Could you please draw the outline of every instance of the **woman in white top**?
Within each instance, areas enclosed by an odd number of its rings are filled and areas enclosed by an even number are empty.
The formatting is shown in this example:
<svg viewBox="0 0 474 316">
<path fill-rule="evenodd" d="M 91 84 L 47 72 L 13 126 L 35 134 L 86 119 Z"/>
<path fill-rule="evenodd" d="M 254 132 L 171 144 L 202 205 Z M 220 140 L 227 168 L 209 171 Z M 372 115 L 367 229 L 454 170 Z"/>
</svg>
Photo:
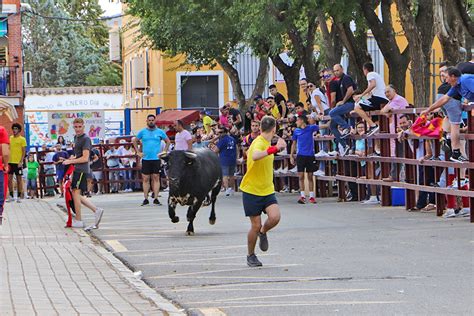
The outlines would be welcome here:
<svg viewBox="0 0 474 316">
<path fill-rule="evenodd" d="M 307 86 L 310 93 L 310 98 L 312 107 L 313 107 L 318 114 L 318 115 L 323 116 L 328 109 L 329 111 L 329 107 L 326 95 L 319 89 L 321 88 L 317 88 L 314 83 L 310 82 L 309 82 Z"/>
</svg>

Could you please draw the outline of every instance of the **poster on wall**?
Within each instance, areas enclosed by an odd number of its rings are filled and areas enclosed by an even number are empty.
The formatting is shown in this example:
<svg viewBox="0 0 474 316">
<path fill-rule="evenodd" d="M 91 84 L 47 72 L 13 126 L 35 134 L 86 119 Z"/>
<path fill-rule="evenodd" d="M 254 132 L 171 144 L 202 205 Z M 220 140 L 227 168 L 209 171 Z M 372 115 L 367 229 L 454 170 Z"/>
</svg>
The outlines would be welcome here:
<svg viewBox="0 0 474 316">
<path fill-rule="evenodd" d="M 63 136 L 67 140 L 73 140 L 75 134 L 73 124 L 74 119 L 79 118 L 83 118 L 85 125 L 85 132 L 91 139 L 94 144 L 98 144 L 100 139 L 104 139 L 105 133 L 105 122 L 104 111 L 55 111 L 48 113 L 48 122 L 50 139 L 54 142 L 59 136 Z"/>
</svg>

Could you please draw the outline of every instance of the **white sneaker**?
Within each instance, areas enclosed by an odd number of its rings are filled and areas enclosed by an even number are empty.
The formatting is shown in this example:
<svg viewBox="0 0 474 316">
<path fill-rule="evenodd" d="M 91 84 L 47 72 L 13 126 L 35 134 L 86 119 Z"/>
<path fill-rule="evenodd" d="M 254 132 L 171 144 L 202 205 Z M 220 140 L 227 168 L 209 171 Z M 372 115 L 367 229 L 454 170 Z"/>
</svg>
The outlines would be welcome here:
<svg viewBox="0 0 474 316">
<path fill-rule="evenodd" d="M 282 173 L 282 169 L 281 168 L 277 168 L 279 169 L 274 170 L 274 174 L 278 174 Z"/>
<path fill-rule="evenodd" d="M 372 196 L 367 200 L 365 201 L 361 204 L 371 205 L 378 204 L 380 203 L 378 199 L 376 198 L 378 197 Z"/>
<path fill-rule="evenodd" d="M 71 227 L 74 228 L 84 228 L 84 222 L 82 221 L 78 221 L 73 219 Z"/>
<path fill-rule="evenodd" d="M 338 156 L 339 153 L 336 151 L 332 151 L 327 153 L 329 154 L 327 155 L 332 156 Z"/>
<path fill-rule="evenodd" d="M 21 203 L 21 199 L 20 198 L 16 198 L 16 202 L 19 203 Z"/>
<path fill-rule="evenodd" d="M 456 214 L 454 209 L 448 209 L 443 215 L 444 218 L 452 218 L 460 216 L 461 211 L 460 211 Z"/>
<path fill-rule="evenodd" d="M 85 228 L 83 229 L 87 232 L 90 231 L 94 229 L 95 229 L 99 228 L 95 225 L 92 225 L 88 226 Z"/>
<path fill-rule="evenodd" d="M 94 224 L 98 229 L 103 213 L 104 213 L 104 209 L 100 208 L 97 208 L 95 214 L 95 224 Z"/>
<path fill-rule="evenodd" d="M 315 154 L 315 157 L 329 157 L 330 155 L 323 150 L 319 151 L 319 152 Z"/>
<path fill-rule="evenodd" d="M 312 174 L 315 176 L 325 176 L 325 172 L 321 170 L 318 170 Z"/>
<path fill-rule="evenodd" d="M 294 174 L 297 173 L 297 167 L 293 167 L 295 168 L 289 170 L 289 174 L 290 173 Z"/>
<path fill-rule="evenodd" d="M 226 189 L 225 194 L 227 196 L 229 196 L 233 194 L 233 189 L 229 187 L 229 188 Z"/>
<path fill-rule="evenodd" d="M 10 197 L 7 199 L 6 198 L 6 202 L 9 203 L 14 201 L 14 198 Z"/>
<path fill-rule="evenodd" d="M 289 189 L 288 186 L 284 186 L 282 190 L 279 192 L 284 193 L 289 193 Z"/>
<path fill-rule="evenodd" d="M 460 210 L 458 214 L 458 216 L 463 217 L 470 217 L 470 209 L 468 208 L 464 208 Z"/>
</svg>

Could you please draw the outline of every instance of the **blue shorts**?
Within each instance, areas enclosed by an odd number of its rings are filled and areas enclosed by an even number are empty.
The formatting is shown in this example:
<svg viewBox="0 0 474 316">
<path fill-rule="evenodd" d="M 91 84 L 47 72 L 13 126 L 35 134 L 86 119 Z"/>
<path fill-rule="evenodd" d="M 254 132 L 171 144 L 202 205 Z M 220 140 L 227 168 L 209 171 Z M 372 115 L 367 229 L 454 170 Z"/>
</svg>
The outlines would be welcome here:
<svg viewBox="0 0 474 316">
<path fill-rule="evenodd" d="M 63 170 L 56 170 L 56 174 L 57 180 L 58 182 L 63 180 L 64 179 L 65 171 Z"/>
<path fill-rule="evenodd" d="M 461 103 L 460 101 L 453 98 L 451 98 L 443 107 L 443 108 L 447 113 L 448 118 L 450 123 L 453 124 L 461 124 L 463 120 L 462 119 L 463 108 Z"/>
<path fill-rule="evenodd" d="M 246 192 L 242 192 L 243 205 L 246 217 L 253 216 L 261 216 L 262 212 L 266 213 L 265 210 L 268 206 L 270 206 L 274 204 L 278 204 L 276 197 L 274 193 L 266 196 L 259 196 L 247 193 Z"/>
<path fill-rule="evenodd" d="M 236 167 L 236 165 L 232 165 L 230 166 L 221 166 L 222 174 L 224 176 L 234 176 Z"/>
<path fill-rule="evenodd" d="M 35 179 L 27 179 L 27 189 L 30 190 L 36 190 L 37 188 L 37 180 Z"/>
</svg>

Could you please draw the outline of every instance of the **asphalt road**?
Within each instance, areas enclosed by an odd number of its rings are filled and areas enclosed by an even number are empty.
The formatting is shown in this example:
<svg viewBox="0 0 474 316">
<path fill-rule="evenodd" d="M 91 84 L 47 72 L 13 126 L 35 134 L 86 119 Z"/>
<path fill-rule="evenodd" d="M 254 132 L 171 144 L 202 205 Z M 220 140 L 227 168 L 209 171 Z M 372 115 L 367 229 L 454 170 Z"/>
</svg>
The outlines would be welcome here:
<svg viewBox="0 0 474 316">
<path fill-rule="evenodd" d="M 186 236 L 186 207 L 179 207 L 177 212 L 181 220 L 178 224 L 170 223 L 166 205 L 140 207 L 141 193 L 94 196 L 92 201 L 106 210 L 100 228 L 92 232 L 119 258 L 134 270 L 142 271 L 144 280 L 162 294 L 194 315 L 326 315 L 330 314 L 347 315 L 474 315 L 474 227 L 467 218 L 443 219 L 431 214 L 408 213 L 401 208 L 383 208 L 379 206 L 364 206 L 358 203 L 338 203 L 333 199 L 319 200 L 317 205 L 298 205 L 294 194 L 278 194 L 283 219 L 279 226 L 268 234 L 270 249 L 267 253 L 256 252 L 265 266 L 261 268 L 249 268 L 246 264 L 246 235 L 249 224 L 243 213 L 240 194 L 231 197 L 219 196 L 216 211 L 217 221 L 215 226 L 208 225 L 210 207 L 201 209 L 195 222 L 195 236 Z M 86 222 L 92 222 L 91 213 L 84 211 Z M 167 201 L 164 192 L 161 201 Z"/>
</svg>

